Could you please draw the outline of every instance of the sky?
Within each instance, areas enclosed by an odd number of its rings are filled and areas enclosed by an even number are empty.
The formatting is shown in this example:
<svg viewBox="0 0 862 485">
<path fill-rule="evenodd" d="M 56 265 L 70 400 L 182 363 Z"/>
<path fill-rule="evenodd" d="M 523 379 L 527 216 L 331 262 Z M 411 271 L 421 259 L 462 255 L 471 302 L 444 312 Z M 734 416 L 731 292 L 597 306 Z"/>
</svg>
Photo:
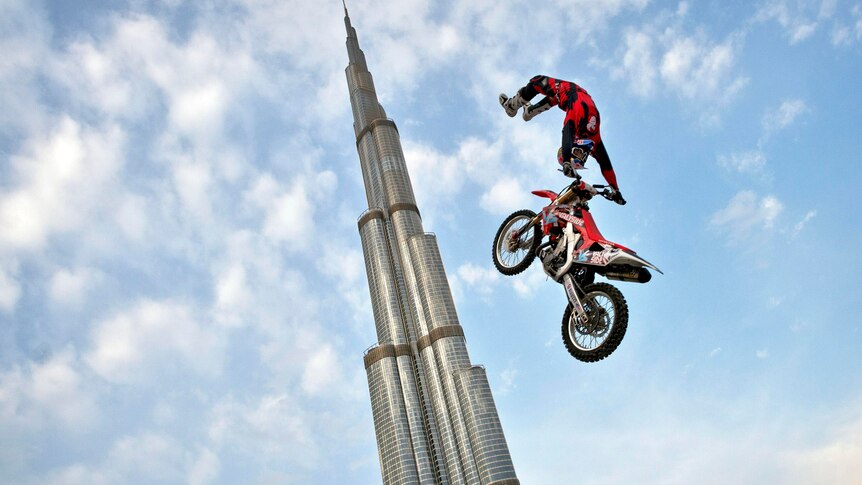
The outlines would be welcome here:
<svg viewBox="0 0 862 485">
<path fill-rule="evenodd" d="M 591 484 L 862 484 L 862 319 L 860 243 L 862 3 L 842 0 L 670 1 L 429 2 L 425 0 L 354 0 L 347 5 L 384 108 L 397 123 L 425 229 L 436 234 L 473 363 L 485 365 L 518 476 L 524 484 L 568 483 Z M 366 207 L 344 71 L 347 61 L 342 2 L 137 0 L 64 2 L 0 0 L 0 395 L 0 482 L 12 484 L 164 484 L 380 483 L 380 474 L 362 355 L 376 340 L 356 220 Z M 584 364 L 569 357 L 559 337 L 565 294 L 536 267 L 513 278 L 495 273 L 489 253 L 496 228 L 510 211 L 544 205 L 528 192 L 566 186 L 555 160 L 563 113 L 551 110 L 528 123 L 505 116 L 496 96 L 514 91 L 537 73 L 574 81 L 590 91 L 602 115 L 602 133 L 628 205 L 593 201 L 592 212 L 605 237 L 634 249 L 665 272 L 647 284 L 615 283 L 628 298 L 630 317 L 627 335 L 615 353 L 600 363 Z M 594 160 L 584 174 L 588 181 L 602 182 Z"/>
</svg>

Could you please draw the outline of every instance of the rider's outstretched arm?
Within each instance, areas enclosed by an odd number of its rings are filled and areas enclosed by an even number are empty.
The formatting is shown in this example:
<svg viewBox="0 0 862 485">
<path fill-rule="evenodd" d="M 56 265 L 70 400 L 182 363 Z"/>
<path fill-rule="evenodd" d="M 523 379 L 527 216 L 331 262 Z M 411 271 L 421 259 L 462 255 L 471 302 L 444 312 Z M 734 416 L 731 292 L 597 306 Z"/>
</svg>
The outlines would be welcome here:
<svg viewBox="0 0 862 485">
<path fill-rule="evenodd" d="M 567 120 L 564 125 L 562 132 L 562 140 L 561 142 L 563 163 L 570 162 L 572 157 L 572 151 L 574 144 L 574 131 L 575 125 L 573 120 Z"/>
<path fill-rule="evenodd" d="M 619 190 L 614 170 L 605 146 L 604 146 L 603 141 L 600 140 L 593 149 L 592 154 L 599 164 L 602 174 L 607 182 L 616 190 Z"/>
</svg>

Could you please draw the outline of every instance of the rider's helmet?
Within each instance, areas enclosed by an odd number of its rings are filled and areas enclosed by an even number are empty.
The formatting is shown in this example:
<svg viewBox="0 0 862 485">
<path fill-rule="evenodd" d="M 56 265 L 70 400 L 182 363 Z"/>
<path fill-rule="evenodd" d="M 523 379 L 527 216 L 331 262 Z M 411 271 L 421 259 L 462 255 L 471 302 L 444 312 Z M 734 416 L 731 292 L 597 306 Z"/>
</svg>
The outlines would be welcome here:
<svg viewBox="0 0 862 485">
<path fill-rule="evenodd" d="M 583 169 L 588 156 L 591 152 L 595 143 L 588 139 L 576 139 L 572 151 L 572 158 L 571 162 L 574 169 Z M 562 147 L 558 149 L 557 156 L 559 165 L 564 165 Z"/>
</svg>

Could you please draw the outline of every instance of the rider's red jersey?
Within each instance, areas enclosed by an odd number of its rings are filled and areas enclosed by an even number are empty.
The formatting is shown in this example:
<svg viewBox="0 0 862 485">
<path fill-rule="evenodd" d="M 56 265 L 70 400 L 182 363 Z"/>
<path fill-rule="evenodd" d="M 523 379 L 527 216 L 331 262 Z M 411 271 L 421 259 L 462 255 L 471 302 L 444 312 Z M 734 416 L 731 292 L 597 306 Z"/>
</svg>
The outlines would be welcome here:
<svg viewBox="0 0 862 485">
<path fill-rule="evenodd" d="M 601 141 L 600 130 L 600 115 L 592 98 L 587 91 L 575 83 L 547 77 L 549 92 L 541 92 L 548 97 L 552 105 L 556 105 L 566 113 L 563 125 L 572 120 L 575 128 L 574 136 L 583 139 L 591 139 L 596 145 Z"/>
<path fill-rule="evenodd" d="M 551 105 L 556 105 L 566 113 L 563 125 L 563 133 L 561 146 L 563 158 L 561 163 L 570 161 L 572 146 L 577 139 L 589 139 L 595 144 L 592 154 L 599 164 L 603 175 L 610 185 L 618 189 L 617 180 L 606 149 L 601 139 L 600 130 L 600 116 L 592 97 L 581 87 L 575 83 L 542 75 L 538 75 L 532 78 L 527 85 L 518 92 L 529 102 L 537 93 L 545 94 L 547 101 L 543 100 L 539 103 L 547 102 Z"/>
</svg>

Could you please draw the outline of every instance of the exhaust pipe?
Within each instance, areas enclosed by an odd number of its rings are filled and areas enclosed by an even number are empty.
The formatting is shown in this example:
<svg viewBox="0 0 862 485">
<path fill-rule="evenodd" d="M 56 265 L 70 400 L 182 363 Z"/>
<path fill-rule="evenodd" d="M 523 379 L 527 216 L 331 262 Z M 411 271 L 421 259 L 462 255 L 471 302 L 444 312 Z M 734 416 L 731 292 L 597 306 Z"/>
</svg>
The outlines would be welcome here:
<svg viewBox="0 0 862 485">
<path fill-rule="evenodd" d="M 610 271 L 604 274 L 605 277 L 612 280 L 643 283 L 650 281 L 652 276 L 648 269 L 642 267 L 640 268 L 634 268 L 623 271 Z"/>
</svg>

